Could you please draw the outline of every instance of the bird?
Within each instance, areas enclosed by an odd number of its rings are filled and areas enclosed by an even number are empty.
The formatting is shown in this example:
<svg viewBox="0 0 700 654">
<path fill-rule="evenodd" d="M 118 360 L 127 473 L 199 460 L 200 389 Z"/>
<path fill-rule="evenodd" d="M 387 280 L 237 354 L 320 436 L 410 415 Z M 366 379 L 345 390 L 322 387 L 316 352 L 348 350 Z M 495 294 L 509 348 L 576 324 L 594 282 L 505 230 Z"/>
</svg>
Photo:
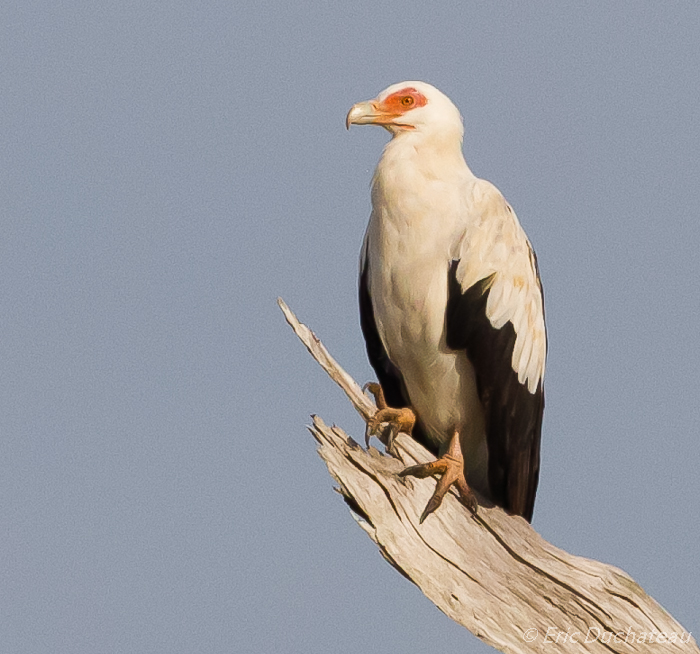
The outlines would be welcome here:
<svg viewBox="0 0 700 654">
<path fill-rule="evenodd" d="M 455 485 L 460 502 L 475 514 L 479 505 L 474 493 L 531 523 L 539 476 L 547 342 L 543 294 L 536 255 L 511 206 L 495 185 L 474 175 L 466 163 L 462 148 L 464 129 L 460 112 L 448 97 L 432 85 L 416 80 L 391 85 L 373 99 L 355 104 L 347 114 L 346 125 L 378 125 L 391 133 L 374 173 L 371 186 L 372 209 L 361 249 L 359 283 L 360 322 L 368 357 L 379 381 L 366 386 L 376 399 L 377 411 L 368 421 L 367 439 L 384 425 L 391 437 L 401 431 L 407 432 L 436 456 L 436 461 L 403 469 L 400 476 L 441 476 L 420 519 L 421 523 L 438 508 L 449 489 Z"/>
</svg>

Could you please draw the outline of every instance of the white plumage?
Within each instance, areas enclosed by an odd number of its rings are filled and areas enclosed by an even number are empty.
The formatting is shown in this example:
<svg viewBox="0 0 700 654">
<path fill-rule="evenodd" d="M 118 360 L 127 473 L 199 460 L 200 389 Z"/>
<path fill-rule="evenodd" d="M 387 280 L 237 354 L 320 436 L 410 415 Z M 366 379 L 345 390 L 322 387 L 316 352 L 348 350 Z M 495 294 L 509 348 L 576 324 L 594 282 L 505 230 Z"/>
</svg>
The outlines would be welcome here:
<svg viewBox="0 0 700 654">
<path fill-rule="evenodd" d="M 432 86 L 418 81 L 392 85 L 374 100 L 355 105 L 348 115 L 348 123 L 384 125 L 393 135 L 378 164 L 372 183 L 372 211 L 361 255 L 361 297 L 363 325 L 370 358 L 391 403 L 412 407 L 424 436 L 443 454 L 454 433 L 459 435 L 467 483 L 509 509 L 530 519 L 537 481 L 546 348 L 543 302 L 534 253 L 513 211 L 496 187 L 472 174 L 462 155 L 462 122 L 458 111 L 447 97 Z"/>
</svg>

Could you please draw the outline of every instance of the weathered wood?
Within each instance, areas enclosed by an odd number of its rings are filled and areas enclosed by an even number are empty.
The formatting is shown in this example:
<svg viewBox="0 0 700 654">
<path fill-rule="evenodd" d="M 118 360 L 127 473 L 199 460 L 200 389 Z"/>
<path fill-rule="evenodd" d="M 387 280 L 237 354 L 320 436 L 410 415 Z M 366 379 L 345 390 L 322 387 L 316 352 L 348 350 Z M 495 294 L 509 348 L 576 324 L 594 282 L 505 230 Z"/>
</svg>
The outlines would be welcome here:
<svg viewBox="0 0 700 654">
<path fill-rule="evenodd" d="M 371 446 L 367 451 L 337 427 L 329 427 L 316 415 L 310 430 L 320 445 L 319 452 L 360 525 L 379 548 L 385 559 L 424 592 L 443 612 L 491 646 L 510 654 L 529 652 L 700 653 L 695 640 L 627 574 L 612 566 L 566 553 L 544 540 L 523 518 L 511 516 L 481 499 L 477 516 L 471 515 L 450 492 L 437 512 L 420 525 L 418 519 L 434 488 L 435 480 L 397 477 L 404 466 L 427 462 L 433 456 L 405 433 L 394 439 L 394 457 L 383 454 Z M 366 420 L 377 408 L 350 376 L 335 361 L 312 331 L 299 322 L 281 298 L 278 302 L 285 317 L 314 358 L 343 389 L 356 409 Z"/>
</svg>

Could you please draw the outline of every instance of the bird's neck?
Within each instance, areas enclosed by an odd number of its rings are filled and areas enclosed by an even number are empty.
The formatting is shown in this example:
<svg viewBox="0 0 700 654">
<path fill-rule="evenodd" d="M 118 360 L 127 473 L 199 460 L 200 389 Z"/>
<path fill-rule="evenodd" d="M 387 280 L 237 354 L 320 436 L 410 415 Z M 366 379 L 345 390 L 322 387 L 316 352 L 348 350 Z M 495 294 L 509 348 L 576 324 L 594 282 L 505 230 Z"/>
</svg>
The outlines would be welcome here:
<svg viewBox="0 0 700 654">
<path fill-rule="evenodd" d="M 461 133 L 435 134 L 423 134 L 419 132 L 405 131 L 394 136 L 385 148 L 375 174 L 375 182 L 382 184 L 400 185 L 415 189 L 428 182 L 439 181 L 451 185 L 457 185 L 461 182 L 474 176 L 465 161 L 462 151 Z"/>
</svg>

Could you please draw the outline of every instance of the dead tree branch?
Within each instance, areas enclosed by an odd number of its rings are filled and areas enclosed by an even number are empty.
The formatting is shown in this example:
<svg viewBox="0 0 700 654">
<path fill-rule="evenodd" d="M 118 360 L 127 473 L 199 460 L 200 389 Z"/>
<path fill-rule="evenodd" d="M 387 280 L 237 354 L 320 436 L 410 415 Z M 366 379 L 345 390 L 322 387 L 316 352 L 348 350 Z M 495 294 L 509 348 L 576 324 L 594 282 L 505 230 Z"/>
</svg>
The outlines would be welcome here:
<svg viewBox="0 0 700 654">
<path fill-rule="evenodd" d="M 503 510 L 480 501 L 478 514 L 473 516 L 449 493 L 439 510 L 420 525 L 418 519 L 434 488 L 434 479 L 401 479 L 396 474 L 406 466 L 428 461 L 433 457 L 409 436 L 401 433 L 395 440 L 395 456 L 388 456 L 371 447 L 367 451 L 337 427 L 329 427 L 316 416 L 310 431 L 320 444 L 319 452 L 361 527 L 377 545 L 387 561 L 422 590 L 445 614 L 497 649 L 510 654 L 530 652 L 601 653 L 700 653 L 695 640 L 626 573 L 609 565 L 569 554 L 545 541 L 524 519 L 507 515 Z M 347 395 L 356 409 L 366 420 L 377 408 L 352 378 L 335 361 L 311 330 L 299 322 L 281 298 L 278 302 L 289 324 L 316 360 Z"/>
</svg>

